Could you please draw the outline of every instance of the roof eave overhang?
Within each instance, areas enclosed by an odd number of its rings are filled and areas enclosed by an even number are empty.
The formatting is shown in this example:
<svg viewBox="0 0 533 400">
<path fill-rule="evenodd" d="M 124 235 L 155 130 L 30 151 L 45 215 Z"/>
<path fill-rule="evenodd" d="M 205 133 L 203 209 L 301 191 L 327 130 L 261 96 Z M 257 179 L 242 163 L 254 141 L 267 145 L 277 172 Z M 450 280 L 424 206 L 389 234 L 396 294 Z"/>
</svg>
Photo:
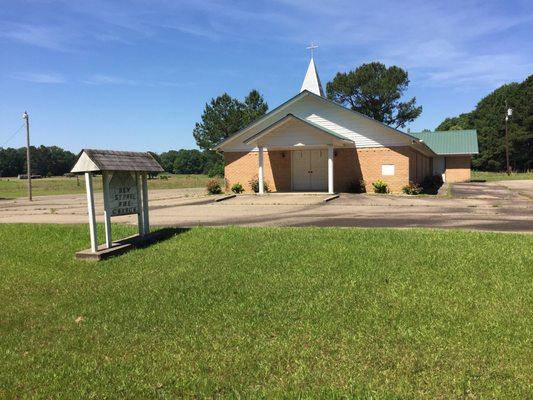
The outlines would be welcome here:
<svg viewBox="0 0 533 400">
<path fill-rule="evenodd" d="M 318 125 L 312 123 L 308 121 L 297 117 L 292 114 L 288 114 L 274 122 L 270 125 L 244 141 L 245 144 L 253 145 L 257 145 L 259 141 L 267 136 L 271 133 L 277 128 L 278 128 L 289 121 L 296 121 L 302 124 L 306 125 L 315 130 L 328 137 L 332 144 L 343 145 L 351 143 L 352 144 L 354 143 L 351 139 L 345 138 Z M 328 144 L 327 141 L 323 144 Z"/>
<path fill-rule="evenodd" d="M 479 154 L 479 151 L 474 151 L 476 152 L 463 152 L 445 153 L 437 153 L 438 156 L 463 156 Z"/>
<path fill-rule="evenodd" d="M 430 157 L 435 157 L 439 155 L 433 151 L 429 146 L 422 141 L 415 138 L 414 138 L 411 143 L 412 147 L 413 147 L 424 154 Z"/>
<path fill-rule="evenodd" d="M 157 173 L 164 172 L 164 170 L 157 162 L 150 152 L 143 153 L 137 152 L 145 156 L 148 155 L 155 164 L 150 167 L 134 167 L 126 169 L 121 169 L 105 168 L 90 155 L 94 152 L 109 151 L 106 150 L 82 149 L 80 153 L 78 154 L 76 162 L 70 172 L 76 174 L 106 172 L 128 172 L 151 173 Z"/>
</svg>

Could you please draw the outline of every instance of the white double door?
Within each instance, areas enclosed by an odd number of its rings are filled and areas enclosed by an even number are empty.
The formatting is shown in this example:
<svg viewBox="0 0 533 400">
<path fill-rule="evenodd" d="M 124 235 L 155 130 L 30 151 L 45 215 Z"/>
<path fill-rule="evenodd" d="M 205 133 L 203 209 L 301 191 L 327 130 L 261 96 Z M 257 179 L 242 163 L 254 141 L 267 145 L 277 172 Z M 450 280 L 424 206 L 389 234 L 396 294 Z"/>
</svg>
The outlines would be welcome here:
<svg viewBox="0 0 533 400">
<path fill-rule="evenodd" d="M 294 191 L 327 191 L 328 187 L 327 175 L 328 149 L 317 149 L 315 150 L 297 150 L 292 152 L 292 185 Z"/>
</svg>

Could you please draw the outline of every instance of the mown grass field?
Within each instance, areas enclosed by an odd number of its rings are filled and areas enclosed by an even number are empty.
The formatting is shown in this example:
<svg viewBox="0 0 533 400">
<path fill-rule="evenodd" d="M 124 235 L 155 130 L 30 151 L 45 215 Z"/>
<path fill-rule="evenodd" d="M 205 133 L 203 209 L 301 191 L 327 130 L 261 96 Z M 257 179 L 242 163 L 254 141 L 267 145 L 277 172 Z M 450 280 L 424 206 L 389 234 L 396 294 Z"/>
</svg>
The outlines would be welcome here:
<svg viewBox="0 0 533 400">
<path fill-rule="evenodd" d="M 488 182 L 492 181 L 513 180 L 533 180 L 533 172 L 525 173 L 511 173 L 511 175 L 507 175 L 507 173 L 503 172 L 491 172 L 477 171 L 473 170 L 471 180 L 483 180 Z"/>
<path fill-rule="evenodd" d="M 85 186 L 84 177 L 80 176 L 78 181 L 75 177 L 71 178 L 63 177 L 56 177 L 37 179 L 32 180 L 33 195 L 37 196 L 66 194 L 85 193 Z M 150 189 L 203 188 L 209 179 L 206 175 L 185 175 L 165 174 L 170 178 L 166 180 L 157 178 L 149 180 L 149 185 Z M 27 196 L 27 181 L 14 178 L 0 178 L 0 199 L 5 198 L 14 198 Z M 95 176 L 93 182 L 96 191 L 102 191 L 102 183 L 101 176 Z"/>
<path fill-rule="evenodd" d="M 532 312 L 533 308 L 533 236 L 526 235 L 420 230 L 380 230 L 293 228 L 200 228 L 176 233 L 173 238 L 98 264 L 74 261 L 74 251 L 88 247 L 87 226 L 0 225 L 0 398 L 8 398 L 292 398 L 364 398 L 368 399 L 457 398 L 531 398 L 533 384 Z M 117 235 L 132 233 L 133 227 L 115 226 Z"/>
</svg>

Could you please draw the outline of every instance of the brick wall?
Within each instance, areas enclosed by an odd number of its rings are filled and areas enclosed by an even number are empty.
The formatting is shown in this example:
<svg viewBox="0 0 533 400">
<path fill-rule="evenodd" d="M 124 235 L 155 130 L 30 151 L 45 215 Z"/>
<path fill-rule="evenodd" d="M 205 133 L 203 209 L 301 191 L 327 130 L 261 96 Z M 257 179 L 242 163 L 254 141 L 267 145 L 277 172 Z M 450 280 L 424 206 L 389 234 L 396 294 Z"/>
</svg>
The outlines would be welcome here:
<svg viewBox="0 0 533 400">
<path fill-rule="evenodd" d="M 432 175 L 432 159 L 409 147 L 391 147 L 389 148 L 380 148 L 346 149 L 336 149 L 334 177 L 336 191 L 347 191 L 351 185 L 356 184 L 362 179 L 366 182 L 368 191 L 372 191 L 372 182 L 381 179 L 388 183 L 391 192 L 400 192 L 403 187 L 411 181 L 420 183 L 427 176 Z M 382 176 L 382 164 L 392 164 L 396 167 L 394 176 Z"/>
<path fill-rule="evenodd" d="M 226 190 L 230 190 L 232 185 L 236 183 L 241 183 L 246 191 L 250 192 L 251 188 L 249 182 L 253 179 L 257 179 L 258 175 L 258 152 L 224 152 L 225 162 L 225 172 Z M 291 155 L 290 151 L 264 151 L 264 177 L 265 181 L 268 185 L 270 191 L 291 191 Z"/>
<path fill-rule="evenodd" d="M 428 157 L 421 153 L 411 148 L 409 148 L 407 152 L 409 156 L 410 162 L 409 176 L 409 180 L 415 183 L 421 183 L 427 177 L 432 175 L 432 158 Z"/>
<path fill-rule="evenodd" d="M 373 148 L 357 149 L 357 154 L 356 163 L 360 167 L 362 178 L 366 183 L 368 192 L 373 190 L 372 183 L 380 179 L 387 183 L 391 192 L 400 192 L 402 187 L 408 183 L 409 179 L 409 157 L 411 149 L 408 147 L 392 147 L 390 148 Z M 393 176 L 382 176 L 382 164 L 393 164 L 395 170 Z"/>
<path fill-rule="evenodd" d="M 354 185 L 358 185 L 362 177 L 362 173 L 355 148 L 349 149 L 334 149 L 334 188 L 336 192 L 344 192 L 349 191 L 349 188 Z"/>
<path fill-rule="evenodd" d="M 368 191 L 372 190 L 371 183 L 381 178 L 388 183 L 391 192 L 400 192 L 403 186 L 407 185 L 410 180 L 421 182 L 425 176 L 431 175 L 431 159 L 421 154 L 409 147 L 404 147 L 351 149 L 343 148 L 336 148 L 334 152 L 334 181 L 335 191 L 340 192 L 347 191 L 353 185 L 358 184 L 361 179 L 365 180 Z M 250 190 L 249 181 L 258 176 L 258 152 L 228 152 L 224 153 L 226 165 L 225 169 L 226 187 L 228 191 L 234 183 L 240 182 L 248 192 Z M 264 151 L 264 167 L 265 179 L 271 191 L 291 191 L 291 151 Z M 382 164 L 392 164 L 396 167 L 394 176 L 381 176 Z"/>
<path fill-rule="evenodd" d="M 471 155 L 465 156 L 447 156 L 445 159 L 446 170 L 445 171 L 446 178 L 446 182 L 450 183 L 457 182 L 462 182 L 467 181 L 471 179 Z"/>
</svg>

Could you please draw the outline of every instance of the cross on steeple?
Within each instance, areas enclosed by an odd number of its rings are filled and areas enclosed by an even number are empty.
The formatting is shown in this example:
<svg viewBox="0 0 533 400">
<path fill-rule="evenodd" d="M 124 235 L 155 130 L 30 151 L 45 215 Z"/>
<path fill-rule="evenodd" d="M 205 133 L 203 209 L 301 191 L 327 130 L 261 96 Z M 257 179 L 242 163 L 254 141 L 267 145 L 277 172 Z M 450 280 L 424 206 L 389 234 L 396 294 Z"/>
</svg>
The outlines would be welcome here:
<svg viewBox="0 0 533 400">
<path fill-rule="evenodd" d="M 311 53 L 311 58 L 313 58 L 314 53 L 315 52 L 313 51 L 319 47 L 318 45 L 313 43 L 312 41 L 309 47 L 307 47 L 308 51 L 309 49 Z"/>
</svg>

